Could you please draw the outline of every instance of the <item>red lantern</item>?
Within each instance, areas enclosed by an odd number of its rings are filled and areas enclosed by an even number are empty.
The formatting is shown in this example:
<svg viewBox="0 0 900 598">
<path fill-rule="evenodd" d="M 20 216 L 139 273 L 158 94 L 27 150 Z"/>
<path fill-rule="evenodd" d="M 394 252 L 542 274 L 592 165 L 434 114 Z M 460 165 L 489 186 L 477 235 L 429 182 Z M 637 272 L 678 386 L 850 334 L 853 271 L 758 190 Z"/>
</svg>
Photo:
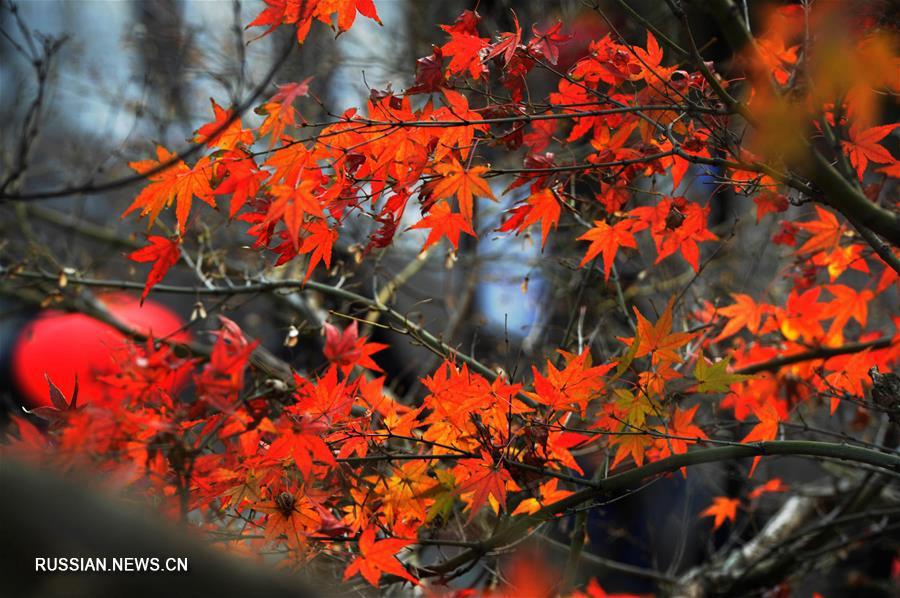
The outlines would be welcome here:
<svg viewBox="0 0 900 598">
<path fill-rule="evenodd" d="M 50 404 L 46 374 L 67 398 L 72 396 L 76 374 L 79 386 L 79 404 L 106 392 L 106 386 L 96 378 L 111 371 L 116 350 L 126 346 L 128 339 L 121 333 L 109 325 L 83 314 L 46 310 L 24 328 L 17 339 L 12 356 L 12 372 L 22 400 L 27 406 L 32 407 Z M 121 292 L 100 297 L 109 312 L 121 322 L 155 338 L 166 337 L 176 341 L 185 342 L 191 340 L 187 331 L 179 331 L 185 322 L 167 307 L 149 300 L 141 306 L 136 297 Z"/>
</svg>

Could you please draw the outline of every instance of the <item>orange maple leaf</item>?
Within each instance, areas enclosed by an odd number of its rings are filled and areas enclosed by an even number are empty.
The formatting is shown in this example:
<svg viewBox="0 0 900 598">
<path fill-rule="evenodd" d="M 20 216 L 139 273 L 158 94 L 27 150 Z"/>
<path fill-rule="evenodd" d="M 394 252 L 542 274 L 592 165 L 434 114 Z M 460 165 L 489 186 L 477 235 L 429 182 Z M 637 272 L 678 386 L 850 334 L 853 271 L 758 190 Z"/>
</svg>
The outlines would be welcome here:
<svg viewBox="0 0 900 598">
<path fill-rule="evenodd" d="M 660 426 L 656 429 L 663 436 L 656 441 L 659 452 L 659 458 L 665 458 L 673 454 L 682 454 L 687 452 L 689 445 L 694 444 L 699 440 L 709 439 L 703 430 L 693 423 L 693 419 L 700 405 L 698 404 L 686 410 L 676 407 L 669 427 Z M 678 438 L 665 438 L 670 435 Z"/>
<path fill-rule="evenodd" d="M 604 387 L 603 377 L 615 364 L 607 364 L 591 367 L 590 352 L 584 351 L 576 356 L 568 353 L 562 352 L 566 360 L 566 367 L 561 370 L 557 369 L 550 360 L 547 360 L 547 376 L 543 376 L 536 367 L 532 365 L 534 380 L 534 393 L 526 393 L 540 404 L 547 405 L 554 409 L 570 410 L 575 406 L 580 406 L 582 410 L 586 408 L 587 403 Z"/>
<path fill-rule="evenodd" d="M 713 498 L 713 504 L 701 513 L 701 518 L 710 516 L 714 516 L 714 530 L 719 528 L 723 522 L 727 519 L 733 523 L 736 518 L 736 510 L 740 503 L 739 499 L 733 499 L 721 496 Z"/>
<path fill-rule="evenodd" d="M 301 179 L 311 180 L 315 178 L 316 168 L 312 154 L 303 144 L 299 143 L 280 148 L 267 159 L 263 165 L 273 169 L 269 181 L 270 186 L 280 182 L 290 186 L 296 186 Z"/>
<path fill-rule="evenodd" d="M 170 239 L 160 236 L 152 235 L 147 238 L 150 244 L 129 254 L 129 259 L 138 262 L 154 262 L 148 275 L 144 289 L 141 296 L 141 305 L 152 287 L 161 281 L 169 269 L 181 258 L 181 239 Z"/>
<path fill-rule="evenodd" d="M 279 91 L 274 94 L 268 102 L 256 109 L 257 114 L 266 114 L 266 118 L 259 129 L 259 138 L 270 135 L 270 150 L 280 140 L 286 127 L 295 125 L 298 113 L 292 103 L 299 97 L 308 96 L 309 88 L 308 84 L 312 77 L 308 77 L 304 81 L 297 83 L 290 83 L 279 85 Z M 289 148 L 298 145 L 303 149 L 302 144 L 285 142 Z M 271 161 L 279 157 L 277 153 L 272 155 Z M 305 119 L 300 115 L 300 121 L 306 123 Z M 291 159 L 282 156 L 282 161 Z"/>
<path fill-rule="evenodd" d="M 780 478 L 772 478 L 749 493 L 748 498 L 752 500 L 759 497 L 765 493 L 784 492 L 788 490 L 788 486 L 784 484 Z"/>
<path fill-rule="evenodd" d="M 664 362 L 669 363 L 680 362 L 681 358 L 674 350 L 686 344 L 694 337 L 696 333 L 684 332 L 672 332 L 673 317 L 672 313 L 675 297 L 672 297 L 663 313 L 655 324 L 651 324 L 640 312 L 635 306 L 634 311 L 637 318 L 637 333 L 639 340 L 639 345 L 634 355 L 635 359 L 652 353 L 655 365 Z"/>
<path fill-rule="evenodd" d="M 291 0 L 264 0 L 267 6 L 246 28 L 257 26 L 270 26 L 260 37 L 264 37 L 282 24 L 296 26 L 296 36 L 298 44 L 302 44 L 307 36 L 314 18 L 330 25 L 335 15 L 337 16 L 337 32 L 347 31 L 354 23 L 357 12 L 381 24 L 372 0 L 331 0 L 327 1 Z"/>
<path fill-rule="evenodd" d="M 294 494 L 286 491 L 273 495 L 271 500 L 252 504 L 252 508 L 267 515 L 264 531 L 265 539 L 270 542 L 275 542 L 282 536 L 286 537 L 287 544 L 297 550 L 302 550 L 307 541 L 307 536 L 318 529 L 321 523 L 321 518 L 314 504 L 306 495 L 304 489 L 300 488 Z"/>
<path fill-rule="evenodd" d="M 439 133 L 433 156 L 434 162 L 440 162 L 455 147 L 464 161 L 468 156 L 473 147 L 473 139 L 476 131 L 488 132 L 489 127 L 486 123 L 465 126 L 457 125 L 440 128 L 435 131 Z M 442 93 L 447 105 L 434 110 L 429 116 L 429 120 L 442 121 L 457 121 L 461 123 L 482 120 L 482 115 L 470 109 L 468 99 L 464 94 L 448 89 L 443 89 Z"/>
<path fill-rule="evenodd" d="M 467 466 L 470 476 L 467 481 L 457 488 L 456 493 L 460 494 L 474 492 L 469 504 L 470 513 L 469 520 L 470 522 L 478 511 L 487 501 L 490 495 L 495 499 L 501 510 L 505 510 L 507 491 L 507 486 L 513 482 L 510 474 L 506 469 L 493 463 L 489 455 L 482 453 L 482 460 L 471 466 Z"/>
<path fill-rule="evenodd" d="M 821 314 L 821 319 L 834 318 L 828 332 L 829 337 L 841 332 L 851 317 L 864 327 L 867 321 L 868 303 L 874 298 L 874 294 L 871 290 L 865 289 L 858 292 L 846 285 L 837 284 L 824 286 L 836 298 L 830 302 L 825 304 Z"/>
<path fill-rule="evenodd" d="M 779 419 L 777 410 L 770 400 L 759 407 L 753 407 L 753 412 L 760 421 L 748 434 L 741 442 L 743 443 L 771 441 L 777 437 L 779 424 Z M 753 460 L 748 477 L 752 476 L 761 457 L 757 456 Z"/>
<path fill-rule="evenodd" d="M 614 441 L 610 443 L 618 446 L 618 450 L 610 467 L 613 468 L 630 455 L 634 460 L 638 467 L 642 466 L 644 459 L 644 455 L 646 450 L 653 442 L 651 438 L 642 434 L 629 434 L 624 436 L 620 436 Z"/>
<path fill-rule="evenodd" d="M 812 235 L 801 247 L 796 250 L 796 254 L 810 253 L 821 251 L 829 251 L 836 246 L 843 232 L 843 227 L 831 212 L 819 206 L 814 206 L 819 219 L 795 223 L 797 227 L 808 232 Z"/>
<path fill-rule="evenodd" d="M 789 340 L 794 341 L 801 337 L 809 342 L 823 335 L 823 330 L 818 320 L 823 319 L 822 312 L 824 305 L 818 302 L 821 288 L 815 287 L 802 293 L 792 290 L 789 294 L 786 304 L 786 308 L 775 308 L 775 314 L 781 333 Z"/>
<path fill-rule="evenodd" d="M 861 181 L 869 161 L 881 164 L 897 162 L 886 149 L 878 143 L 880 141 L 900 125 L 900 123 L 891 124 L 873 127 L 860 131 L 858 126 L 854 125 L 849 128 L 850 140 L 840 142 L 850 158 L 851 164 L 855 169 Z"/>
<path fill-rule="evenodd" d="M 849 268 L 869 274 L 870 272 L 866 259 L 862 255 L 867 246 L 860 244 L 852 244 L 847 246 L 839 245 L 835 246 L 831 251 L 823 251 L 814 255 L 812 259 L 813 263 L 817 266 L 826 266 L 831 281 L 835 280 L 845 271 Z"/>
<path fill-rule="evenodd" d="M 477 236 L 470 223 L 462 214 L 453 212 L 447 202 L 442 201 L 434 205 L 428 215 L 409 229 L 432 229 L 421 250 L 421 251 L 438 242 L 442 236 L 446 236 L 451 243 L 454 249 L 457 249 L 460 233 L 465 232 L 473 237 Z"/>
<path fill-rule="evenodd" d="M 395 557 L 396 553 L 410 544 L 410 540 L 392 538 L 376 541 L 375 536 L 376 532 L 374 527 L 367 527 L 360 537 L 358 544 L 361 556 L 355 558 L 345 570 L 344 579 L 348 579 L 359 572 L 373 587 L 378 587 L 380 579 L 383 574 L 390 574 L 407 580 L 416 585 L 419 583 Z"/>
<path fill-rule="evenodd" d="M 607 281 L 617 252 L 620 247 L 638 248 L 632 232 L 635 220 L 625 219 L 611 226 L 603 220 L 596 220 L 593 228 L 576 239 L 592 242 L 578 267 L 582 266 L 602 252 L 605 278 Z"/>
<path fill-rule="evenodd" d="M 319 200 L 311 193 L 316 184 L 315 181 L 307 179 L 301 181 L 300 185 L 296 187 L 284 185 L 277 185 L 272 187 L 271 191 L 275 199 L 270 204 L 265 220 L 266 225 L 279 220 L 283 220 L 295 248 L 300 248 L 300 232 L 303 227 L 307 214 L 324 218 L 325 214 Z"/>
<path fill-rule="evenodd" d="M 777 82 L 781 85 L 785 85 L 790 79 L 790 68 L 797 62 L 799 46 L 785 46 L 783 39 L 770 36 L 757 40 L 758 55 L 763 72 L 771 72 Z"/>
<path fill-rule="evenodd" d="M 176 216 L 180 233 L 183 234 L 191 206 L 193 197 L 197 197 L 211 206 L 215 208 L 215 201 L 210 183 L 213 173 L 208 156 L 199 160 L 192 169 L 180 160 L 161 171 L 149 176 L 150 184 L 143 189 L 131 205 L 123 212 L 122 218 L 139 208 L 141 217 L 149 215 L 148 228 L 154 223 L 163 208 L 171 205 L 172 201 L 176 201 Z M 162 146 L 157 146 L 157 160 L 146 160 L 128 163 L 130 167 L 141 174 L 147 173 L 174 159 L 176 155 L 169 152 Z"/>
<path fill-rule="evenodd" d="M 566 490 L 558 489 L 558 478 L 553 478 L 540 485 L 540 499 L 536 498 L 528 498 L 519 503 L 512 515 L 523 514 L 521 513 L 531 514 L 539 510 L 542 506 L 554 503 L 574 493 Z"/>
<path fill-rule="evenodd" d="M 243 128 L 239 117 L 225 127 L 225 125 L 232 117 L 234 111 L 222 109 L 211 97 L 210 101 L 213 109 L 215 120 L 202 126 L 196 131 L 194 141 L 198 143 L 204 143 L 209 147 L 216 147 L 226 150 L 231 150 L 240 144 L 247 146 L 252 145 L 254 140 L 253 133 L 249 130 Z"/>
<path fill-rule="evenodd" d="M 270 150 L 280 140 L 286 127 L 295 125 L 296 121 L 296 111 L 294 107 L 287 103 L 270 101 L 256 109 L 257 113 L 266 115 L 266 118 L 260 126 L 258 134 L 260 138 L 270 135 Z"/>
<path fill-rule="evenodd" d="M 456 193 L 461 214 L 466 218 L 467 222 L 472 222 L 473 206 L 473 195 L 484 196 L 496 200 L 487 182 L 478 175 L 490 170 L 484 166 L 476 166 L 467 170 L 455 159 L 451 158 L 450 162 L 444 162 L 435 166 L 435 170 L 442 176 L 433 189 L 435 197 L 439 199 L 447 198 Z"/>
<path fill-rule="evenodd" d="M 515 229 L 517 235 L 536 222 L 541 221 L 542 245 L 543 250 L 550 230 L 557 227 L 561 211 L 560 206 L 553 191 L 545 188 L 527 198 L 526 204 L 519 206 L 511 211 L 512 216 L 496 230 L 502 232 Z"/>
<path fill-rule="evenodd" d="M 647 31 L 646 51 L 637 45 L 633 46 L 633 50 L 638 58 L 640 63 L 641 77 L 649 84 L 659 83 L 660 84 L 667 84 L 673 72 L 677 70 L 677 67 L 662 67 L 661 63 L 663 59 L 663 51 L 654 35 L 649 31 Z"/>
<path fill-rule="evenodd" d="M 719 341 L 736 333 L 746 326 L 749 332 L 756 334 L 759 330 L 764 315 L 771 312 L 771 306 L 763 303 L 757 304 L 748 294 L 733 293 L 732 297 L 736 300 L 734 304 L 719 309 L 718 312 L 729 319 L 718 336 L 713 340 Z"/>
</svg>

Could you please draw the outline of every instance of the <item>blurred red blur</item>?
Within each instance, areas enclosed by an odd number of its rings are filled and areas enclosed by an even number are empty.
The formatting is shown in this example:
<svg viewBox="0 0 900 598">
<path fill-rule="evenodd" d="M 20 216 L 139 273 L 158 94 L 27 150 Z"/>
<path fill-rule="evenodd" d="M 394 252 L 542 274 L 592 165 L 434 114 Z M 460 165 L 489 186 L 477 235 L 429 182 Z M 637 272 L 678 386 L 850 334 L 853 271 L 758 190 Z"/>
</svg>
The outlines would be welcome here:
<svg viewBox="0 0 900 598">
<path fill-rule="evenodd" d="M 12 358 L 12 373 L 22 401 L 26 406 L 33 407 L 50 404 L 46 374 L 67 397 L 71 396 L 77 374 L 79 389 L 79 403 L 90 401 L 91 397 L 103 394 L 107 387 L 96 378 L 111 370 L 114 350 L 124 346 L 127 337 L 109 325 L 83 314 L 46 310 L 24 328 L 17 339 Z M 177 332 L 185 322 L 169 308 L 149 300 L 141 307 L 137 297 L 122 293 L 113 293 L 99 298 L 115 318 L 141 332 L 158 338 L 171 336 L 171 340 L 190 341 L 190 335 L 185 331 Z"/>
</svg>

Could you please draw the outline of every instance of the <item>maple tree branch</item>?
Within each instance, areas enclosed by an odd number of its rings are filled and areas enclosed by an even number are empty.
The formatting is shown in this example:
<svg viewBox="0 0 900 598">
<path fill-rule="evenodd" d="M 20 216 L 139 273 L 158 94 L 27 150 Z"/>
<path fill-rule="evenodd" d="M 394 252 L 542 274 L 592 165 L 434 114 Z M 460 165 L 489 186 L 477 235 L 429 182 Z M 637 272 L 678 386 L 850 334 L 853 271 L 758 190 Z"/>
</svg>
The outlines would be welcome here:
<svg viewBox="0 0 900 598">
<path fill-rule="evenodd" d="M 760 456 L 828 457 L 846 461 L 871 465 L 900 473 L 900 455 L 850 445 L 812 441 L 783 440 L 741 445 L 724 446 L 702 449 L 676 455 L 598 480 L 594 485 L 544 507 L 533 514 L 515 518 L 505 527 L 480 543 L 480 545 L 444 562 L 426 569 L 425 574 L 432 576 L 444 575 L 469 562 L 515 541 L 525 535 L 534 525 L 553 518 L 576 506 L 601 497 L 613 491 L 623 490 L 641 483 L 649 478 L 677 471 L 683 467 L 715 462 Z"/>
<path fill-rule="evenodd" d="M 396 454 L 370 455 L 362 457 L 356 457 L 336 458 L 337 463 L 358 464 L 389 461 L 438 460 L 453 460 L 476 459 L 481 457 L 473 454 L 430 454 Z"/>
<path fill-rule="evenodd" d="M 499 374 L 474 358 L 448 345 L 429 332 L 423 327 L 410 321 L 408 317 L 395 310 L 367 297 L 342 288 L 311 280 L 304 282 L 300 280 L 287 279 L 275 281 L 256 282 L 234 287 L 179 286 L 158 284 L 153 287 L 156 292 L 178 294 L 228 296 L 288 289 L 316 291 L 356 303 L 360 303 L 385 315 L 404 327 L 396 332 L 408 335 L 442 357 L 458 359 L 493 381 Z M 145 284 L 130 281 L 97 279 L 68 276 L 68 284 L 82 285 L 88 287 L 141 290 Z M 0 265 L 0 277 L 6 276 L 53 281 L 57 281 L 60 276 L 48 273 L 28 271 L 18 271 Z M 274 368 L 273 364 L 266 364 L 265 370 L 271 373 L 284 368 Z M 147 337 L 131 330 L 132 336 Z M 277 377 L 290 379 L 289 373 Z M 190 344 L 192 348 L 203 350 Z"/>
<path fill-rule="evenodd" d="M 847 354 L 860 352 L 869 349 L 883 349 L 891 346 L 892 342 L 891 338 L 883 338 L 870 341 L 855 343 L 850 343 L 836 347 L 822 347 L 799 353 L 784 356 L 756 364 L 752 364 L 736 370 L 735 373 L 749 375 L 769 371 L 776 371 L 785 366 L 806 361 L 821 359 Z"/>
<path fill-rule="evenodd" d="M 174 155 L 169 159 L 146 171 L 99 184 L 90 183 L 61 189 L 34 192 L 10 194 L 0 189 L 0 203 L 12 201 L 31 201 L 44 200 L 74 195 L 103 192 L 125 187 L 149 178 L 194 155 L 201 151 L 206 144 L 206 140 L 195 143 Z M 263 94 L 294 49 L 294 44 L 287 44 L 284 52 L 276 61 L 263 80 L 254 90 L 247 99 L 233 110 L 231 116 L 209 134 L 205 139 L 212 139 L 224 131 L 240 118 Z"/>
<path fill-rule="evenodd" d="M 695 112 L 722 115 L 731 113 L 721 110 L 700 106 L 673 104 L 650 104 L 646 105 L 620 105 L 613 108 L 594 110 L 538 114 L 525 114 L 518 116 L 468 120 L 461 118 L 453 121 L 431 120 L 409 121 L 385 121 L 362 118 L 343 119 L 312 124 L 306 126 L 330 126 L 335 124 L 344 123 L 362 124 L 368 126 L 387 126 L 397 128 L 445 128 L 491 124 L 504 124 L 525 123 L 546 120 L 559 120 L 600 116 L 647 111 L 674 112 L 672 111 Z M 599 100 L 588 105 L 595 105 L 608 102 Z M 549 103 L 549 109 L 563 107 Z"/>
<path fill-rule="evenodd" d="M 584 170 L 640 164 L 667 157 L 676 154 L 676 150 L 667 150 L 669 151 L 660 152 L 643 156 L 639 158 L 627 159 L 598 163 L 584 163 L 580 164 L 564 165 L 556 167 L 535 168 L 490 169 L 490 174 L 494 175 L 509 174 L 530 174 L 551 173 Z"/>
<path fill-rule="evenodd" d="M 866 227 L 851 219 L 851 222 L 859 233 L 888 266 L 900 275 L 900 259 L 894 251 L 889 247 L 885 245 L 881 239 Z"/>
</svg>

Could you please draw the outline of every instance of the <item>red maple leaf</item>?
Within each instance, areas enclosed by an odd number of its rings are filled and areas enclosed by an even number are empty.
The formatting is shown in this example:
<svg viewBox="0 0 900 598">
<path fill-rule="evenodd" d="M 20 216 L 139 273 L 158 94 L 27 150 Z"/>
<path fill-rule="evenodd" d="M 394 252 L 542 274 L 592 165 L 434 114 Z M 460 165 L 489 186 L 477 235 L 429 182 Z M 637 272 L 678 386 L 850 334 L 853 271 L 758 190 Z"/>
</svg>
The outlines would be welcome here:
<svg viewBox="0 0 900 598">
<path fill-rule="evenodd" d="M 632 232 L 636 221 L 629 219 L 624 219 L 611 226 L 603 220 L 594 221 L 594 227 L 582 235 L 577 239 L 591 242 L 579 266 L 583 266 L 592 259 L 602 253 L 603 257 L 605 280 L 608 280 L 615 257 L 620 247 L 638 248 Z"/>
<path fill-rule="evenodd" d="M 446 236 L 453 246 L 454 250 L 458 248 L 459 237 L 461 232 L 465 232 L 473 237 L 477 236 L 470 223 L 462 214 L 453 212 L 447 202 L 441 201 L 433 206 L 428 215 L 409 229 L 432 229 L 421 251 L 438 242 L 442 236 Z"/>
<path fill-rule="evenodd" d="M 754 407 L 753 409 L 754 413 L 760 421 L 741 442 L 744 443 L 769 441 L 773 440 L 777 437 L 779 424 L 779 419 L 777 410 L 771 402 L 767 401 L 760 408 Z M 757 456 L 753 460 L 748 478 L 752 476 L 761 457 Z"/>
<path fill-rule="evenodd" d="M 438 174 L 442 175 L 433 188 L 433 192 L 436 199 L 448 198 L 452 195 L 456 195 L 461 213 L 468 222 L 472 222 L 473 206 L 473 196 L 481 196 L 495 199 L 489 184 L 480 175 L 488 171 L 486 166 L 477 166 L 466 169 L 456 160 L 451 158 L 450 162 L 443 162 L 434 167 Z"/>
<path fill-rule="evenodd" d="M 162 209 L 176 200 L 176 214 L 179 231 L 183 235 L 193 196 L 197 197 L 211 206 L 216 207 L 210 182 L 213 173 L 209 157 L 203 157 L 192 167 L 188 167 L 184 162 L 179 160 L 159 172 L 148 177 L 150 184 L 144 188 L 122 215 L 124 217 L 140 207 L 142 217 L 149 215 L 148 226 L 152 226 Z M 157 146 L 157 160 L 146 160 L 128 163 L 130 167 L 139 173 L 144 174 L 172 161 L 176 157 L 161 146 Z"/>
<path fill-rule="evenodd" d="M 371 356 L 389 346 L 381 343 L 367 343 L 367 337 L 359 337 L 357 320 L 353 322 L 343 331 L 328 323 L 324 325 L 326 340 L 324 351 L 325 357 L 330 361 L 340 366 L 346 377 L 356 365 L 379 372 L 383 370 L 372 360 Z"/>
<path fill-rule="evenodd" d="M 570 40 L 572 36 L 560 33 L 562 26 L 562 22 L 558 22 L 544 31 L 539 30 L 536 24 L 532 26 L 533 39 L 529 41 L 528 46 L 529 50 L 547 60 L 550 64 L 555 65 L 558 63 L 559 55 L 559 45 Z"/>
<path fill-rule="evenodd" d="M 701 517 L 714 516 L 714 530 L 719 528 L 726 519 L 734 523 L 736 516 L 736 510 L 740 503 L 739 499 L 733 499 L 722 496 L 713 498 L 713 504 L 701 513 Z"/>
<path fill-rule="evenodd" d="M 373 586 L 378 587 L 380 579 L 383 574 L 393 575 L 407 580 L 416 585 L 419 583 L 395 557 L 396 553 L 411 543 L 410 540 L 392 538 L 376 541 L 375 536 L 375 528 L 370 526 L 361 534 L 358 544 L 361 556 L 355 558 L 345 570 L 344 579 L 348 579 L 359 572 Z"/>
<path fill-rule="evenodd" d="M 330 24 L 336 14 L 338 32 L 346 31 L 352 26 L 357 12 L 381 24 L 372 0 L 334 0 L 330 1 L 292 0 L 264 0 L 267 6 L 246 28 L 257 26 L 270 26 L 260 37 L 264 37 L 283 24 L 295 26 L 298 44 L 302 44 L 307 36 L 314 18 Z"/>
<path fill-rule="evenodd" d="M 459 32 L 447 26 L 440 26 L 451 35 L 451 39 L 441 47 L 442 54 L 451 58 L 446 71 L 451 74 L 469 73 L 473 79 L 477 79 L 487 71 L 482 59 L 482 51 L 489 46 L 489 39 L 480 37 L 477 33 Z"/>
<path fill-rule="evenodd" d="M 784 484 L 780 478 L 772 478 L 749 493 L 748 498 L 752 500 L 761 496 L 765 493 L 784 492 L 788 490 L 788 486 Z"/>
<path fill-rule="evenodd" d="M 219 316 L 222 326 L 220 330 L 214 333 L 217 338 L 209 360 L 202 372 L 194 377 L 198 395 L 223 412 L 229 413 L 233 411 L 239 392 L 243 390 L 246 370 L 251 356 L 259 341 L 248 342 L 237 324 L 224 316 Z"/>
<path fill-rule="evenodd" d="M 304 239 L 298 250 L 300 254 L 310 253 L 309 262 L 305 276 L 304 283 L 310 278 L 312 272 L 320 261 L 324 262 L 326 268 L 330 268 L 333 246 L 338 238 L 338 232 L 328 227 L 327 222 L 323 219 L 316 219 L 306 226 L 308 234 Z"/>
<path fill-rule="evenodd" d="M 496 230 L 499 232 L 515 230 L 517 235 L 533 224 L 541 220 L 542 250 L 545 245 L 550 230 L 557 227 L 561 211 L 560 206 L 553 191 L 549 189 L 543 189 L 528 197 L 525 204 L 517 207 L 510 211 L 511 216 Z"/>
<path fill-rule="evenodd" d="M 869 161 L 881 164 L 897 162 L 889 152 L 879 142 L 900 125 L 900 123 L 886 125 L 873 127 L 860 131 L 856 125 L 850 127 L 850 140 L 841 142 L 850 159 L 851 164 L 855 169 L 861 181 Z"/>
<path fill-rule="evenodd" d="M 504 66 L 508 67 L 521 40 L 521 30 L 518 19 L 514 11 L 513 13 L 514 25 L 515 29 L 514 33 L 509 32 L 501 33 L 499 41 L 494 44 L 483 60 L 486 61 L 496 56 L 503 55 Z"/>
<path fill-rule="evenodd" d="M 416 61 L 416 74 L 413 86 L 406 90 L 405 94 L 430 93 L 435 92 L 441 87 L 444 82 L 443 63 L 443 53 L 440 47 L 433 46 L 433 53 L 428 56 L 420 58 Z"/>
<path fill-rule="evenodd" d="M 231 195 L 229 214 L 229 218 L 233 218 L 249 199 L 255 198 L 261 187 L 263 181 L 270 175 L 266 171 L 259 170 L 253 159 L 240 151 L 232 151 L 222 156 L 216 163 L 217 177 L 224 177 L 215 189 L 215 195 Z"/>
<path fill-rule="evenodd" d="M 147 296 L 151 288 L 161 281 L 167 272 L 181 258 L 181 242 L 180 238 L 170 239 L 160 236 L 153 235 L 148 237 L 150 244 L 129 254 L 129 259 L 138 262 L 154 262 L 148 275 L 144 289 L 141 296 L 141 305 Z"/>
<path fill-rule="evenodd" d="M 299 97 L 306 97 L 309 93 L 309 83 L 314 76 L 310 76 L 298 83 L 288 83 L 278 85 L 278 91 L 272 96 L 270 101 L 277 102 L 288 105 L 292 104 L 295 99 Z"/>
<path fill-rule="evenodd" d="M 226 150 L 234 149 L 239 144 L 247 146 L 252 145 L 254 140 L 253 133 L 249 130 L 243 128 L 238 117 L 227 126 L 224 124 L 232 118 L 233 110 L 226 110 L 222 108 L 211 98 L 210 100 L 215 118 L 213 122 L 203 125 L 196 131 L 194 141 L 198 143 L 205 143 L 207 147 L 216 147 Z"/>
<path fill-rule="evenodd" d="M 757 206 L 757 225 L 767 213 L 778 213 L 786 211 L 789 206 L 788 198 L 782 194 L 770 191 L 766 191 L 756 195 L 753 199 Z"/>
<path fill-rule="evenodd" d="M 470 510 L 469 521 L 471 521 L 480 509 L 487 501 L 489 496 L 493 496 L 501 510 L 505 510 L 507 491 L 507 485 L 512 482 L 512 477 L 506 469 L 493 463 L 488 454 L 482 453 L 482 460 L 467 468 L 470 475 L 467 481 L 457 488 L 456 493 L 460 494 L 474 492 L 469 505 Z"/>
<path fill-rule="evenodd" d="M 680 252 L 696 272 L 699 272 L 699 253 L 698 242 L 709 241 L 719 238 L 706 228 L 710 207 L 700 205 L 680 197 L 665 199 L 655 206 L 646 206 L 633 209 L 630 214 L 643 220 L 649 225 L 657 250 L 656 264 L 676 252 Z"/>
<path fill-rule="evenodd" d="M 307 214 L 321 218 L 325 217 L 324 211 L 319 201 L 312 192 L 316 184 L 313 180 L 306 179 L 301 181 L 299 186 L 277 185 L 272 187 L 272 192 L 274 199 L 269 206 L 264 225 L 282 220 L 289 234 L 289 238 L 296 248 L 299 248 L 301 239 L 300 234 Z"/>
</svg>

